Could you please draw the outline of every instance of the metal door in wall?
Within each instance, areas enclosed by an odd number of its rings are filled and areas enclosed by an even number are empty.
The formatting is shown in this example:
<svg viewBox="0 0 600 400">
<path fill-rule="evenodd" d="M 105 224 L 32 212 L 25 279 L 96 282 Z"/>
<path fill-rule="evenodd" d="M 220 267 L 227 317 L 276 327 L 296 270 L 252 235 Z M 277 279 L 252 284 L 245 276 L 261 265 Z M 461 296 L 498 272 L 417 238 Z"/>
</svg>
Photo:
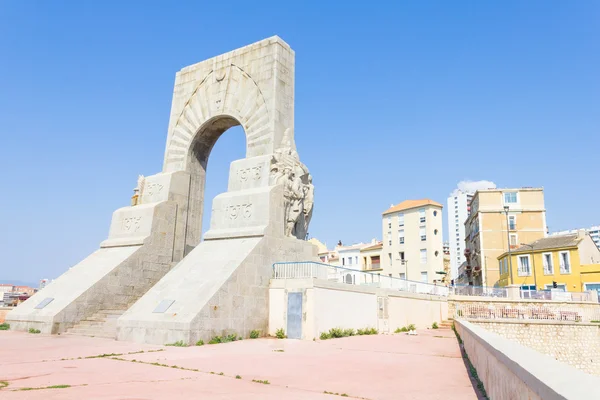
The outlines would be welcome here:
<svg viewBox="0 0 600 400">
<path fill-rule="evenodd" d="M 287 337 L 291 339 L 301 339 L 302 333 L 302 297 L 303 297 L 301 292 L 289 292 L 288 295 L 287 318 Z"/>
</svg>

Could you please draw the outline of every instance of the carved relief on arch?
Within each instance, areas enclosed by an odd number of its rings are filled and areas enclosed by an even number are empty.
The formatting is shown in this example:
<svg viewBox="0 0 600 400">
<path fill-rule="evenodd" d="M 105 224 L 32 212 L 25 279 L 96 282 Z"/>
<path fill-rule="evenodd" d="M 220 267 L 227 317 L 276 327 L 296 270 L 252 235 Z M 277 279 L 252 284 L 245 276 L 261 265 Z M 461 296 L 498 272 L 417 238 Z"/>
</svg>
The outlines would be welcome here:
<svg viewBox="0 0 600 400">
<path fill-rule="evenodd" d="M 260 89 L 254 80 L 238 66 L 232 64 L 226 67 L 208 73 L 191 94 L 172 129 L 169 134 L 163 171 L 168 172 L 186 169 L 190 147 L 203 124 L 212 119 L 221 115 L 235 118 L 245 128 L 247 148 L 258 154 L 267 154 L 266 148 L 272 144 L 273 139 L 268 106 Z"/>
</svg>

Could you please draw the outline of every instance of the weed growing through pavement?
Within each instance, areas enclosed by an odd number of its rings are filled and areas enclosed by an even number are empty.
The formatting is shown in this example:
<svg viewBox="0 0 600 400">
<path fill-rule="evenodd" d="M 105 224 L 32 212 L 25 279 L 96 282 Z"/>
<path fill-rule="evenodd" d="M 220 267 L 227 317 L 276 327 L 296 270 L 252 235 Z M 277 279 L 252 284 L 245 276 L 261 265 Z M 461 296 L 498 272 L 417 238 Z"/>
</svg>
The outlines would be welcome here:
<svg viewBox="0 0 600 400">
<path fill-rule="evenodd" d="M 183 347 L 188 347 L 188 345 L 187 344 L 182 341 L 184 340 L 180 340 L 170 344 L 165 344 L 165 346 Z"/>
</svg>

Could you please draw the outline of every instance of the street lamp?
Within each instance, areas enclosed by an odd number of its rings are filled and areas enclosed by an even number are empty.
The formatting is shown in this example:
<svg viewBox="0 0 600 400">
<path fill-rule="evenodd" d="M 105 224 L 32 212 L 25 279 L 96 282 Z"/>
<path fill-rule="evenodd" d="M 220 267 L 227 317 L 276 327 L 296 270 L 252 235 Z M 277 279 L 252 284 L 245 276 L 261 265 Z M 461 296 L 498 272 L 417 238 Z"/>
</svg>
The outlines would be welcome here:
<svg viewBox="0 0 600 400">
<path fill-rule="evenodd" d="M 536 277 L 535 260 L 535 255 L 533 252 L 534 248 L 532 245 L 523 243 L 520 243 L 521 246 L 526 246 L 531 248 L 532 252 L 532 260 L 533 258 L 532 264 L 533 270 L 534 282 L 535 290 L 537 290 L 537 281 Z"/>
<path fill-rule="evenodd" d="M 509 261 L 510 281 L 511 286 L 514 282 L 513 279 L 512 260 L 512 256 L 510 242 L 509 223 L 508 214 L 509 210 L 509 206 L 505 204 L 504 208 L 504 212 L 506 216 L 507 237 L 507 241 L 509 257 Z"/>
</svg>

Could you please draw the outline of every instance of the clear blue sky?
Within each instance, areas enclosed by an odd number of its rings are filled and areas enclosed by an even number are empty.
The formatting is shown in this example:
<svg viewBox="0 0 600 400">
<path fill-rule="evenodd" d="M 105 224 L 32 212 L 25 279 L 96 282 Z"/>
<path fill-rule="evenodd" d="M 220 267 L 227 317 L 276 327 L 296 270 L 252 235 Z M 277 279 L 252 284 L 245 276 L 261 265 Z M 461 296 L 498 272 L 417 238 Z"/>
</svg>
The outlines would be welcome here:
<svg viewBox="0 0 600 400">
<path fill-rule="evenodd" d="M 381 211 L 405 199 L 429 197 L 442 203 L 460 180 L 490 179 L 501 187 L 544 186 L 550 230 L 582 227 L 600 223 L 600 3 L 596 1 L 481 1 L 343 2 L 298 2 L 35 1 L 0 1 L 0 164 L 3 174 L 0 208 L 0 279 L 18 279 L 35 282 L 44 277 L 54 278 L 92 252 L 107 235 L 112 211 L 128 204 L 138 174 L 150 175 L 161 171 L 175 73 L 182 67 L 276 34 L 289 43 L 296 52 L 295 136 L 300 155 L 314 176 L 317 203 L 309 233 L 328 243 L 364 241 L 381 236 Z M 245 139 L 240 127 L 223 134 L 209 160 L 207 200 L 226 189 L 229 162 L 244 157 Z"/>
</svg>

